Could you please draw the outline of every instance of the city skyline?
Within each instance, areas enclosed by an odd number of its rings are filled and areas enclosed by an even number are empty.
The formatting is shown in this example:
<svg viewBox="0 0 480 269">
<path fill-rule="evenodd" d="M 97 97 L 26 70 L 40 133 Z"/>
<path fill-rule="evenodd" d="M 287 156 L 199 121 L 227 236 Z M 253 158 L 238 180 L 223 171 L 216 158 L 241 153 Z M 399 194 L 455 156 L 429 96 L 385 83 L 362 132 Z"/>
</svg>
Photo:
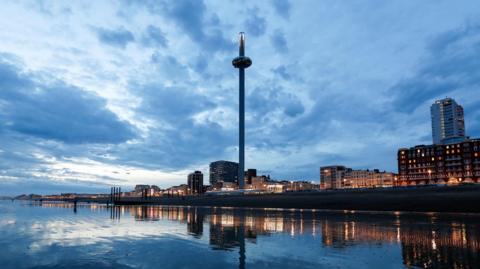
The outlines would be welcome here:
<svg viewBox="0 0 480 269">
<path fill-rule="evenodd" d="M 318 181 L 318 167 L 343 163 L 353 168 L 374 168 L 397 172 L 397 149 L 420 144 L 431 144 L 430 106 L 436 100 L 451 97 L 464 107 L 467 136 L 480 137 L 479 63 L 480 51 L 480 8 L 475 1 L 462 1 L 463 5 L 452 3 L 398 3 L 324 4 L 312 2 L 274 1 L 223 4 L 211 1 L 177 1 L 168 5 L 160 2 L 143 5 L 135 3 L 113 5 L 104 1 L 93 4 L 35 2 L 5 2 L 0 13 L 0 119 L 0 195 L 15 193 L 107 190 L 109 185 L 155 184 L 163 187 L 182 184 L 190 172 L 200 169 L 208 179 L 208 165 L 215 160 L 238 161 L 238 74 L 231 66 L 231 59 L 236 56 L 238 32 L 245 31 L 248 38 L 248 55 L 255 59 L 255 66 L 250 67 L 246 90 L 246 168 L 258 168 L 260 174 L 269 174 L 276 178 L 308 179 Z M 369 13 L 374 8 L 380 12 Z"/>
</svg>

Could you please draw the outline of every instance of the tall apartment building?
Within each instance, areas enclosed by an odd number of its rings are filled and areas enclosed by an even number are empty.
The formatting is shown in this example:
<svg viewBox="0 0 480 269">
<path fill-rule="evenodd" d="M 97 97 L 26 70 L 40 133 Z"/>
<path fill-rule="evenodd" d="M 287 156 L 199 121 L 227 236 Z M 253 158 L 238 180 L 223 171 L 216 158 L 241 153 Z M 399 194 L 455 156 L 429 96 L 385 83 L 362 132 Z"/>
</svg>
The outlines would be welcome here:
<svg viewBox="0 0 480 269">
<path fill-rule="evenodd" d="M 346 172 L 351 169 L 344 167 L 346 166 L 335 165 L 334 166 L 330 166 L 320 167 L 320 181 L 321 189 L 338 189 L 342 188 L 342 183 Z"/>
<path fill-rule="evenodd" d="M 461 142 L 465 140 L 465 131 L 464 114 L 463 107 L 457 104 L 455 100 L 451 98 L 446 98 L 441 100 L 437 100 L 431 107 L 432 134 L 433 140 L 433 144 L 445 144 L 453 142 Z"/>
<path fill-rule="evenodd" d="M 400 148 L 397 155 L 398 162 L 399 180 L 398 184 L 403 186 L 429 184 L 456 184 L 465 182 L 480 183 L 480 139 L 468 139 L 463 142 L 457 143 L 438 145 L 421 145 L 409 148 Z"/>
<path fill-rule="evenodd" d="M 190 194 L 196 195 L 201 194 L 204 192 L 203 183 L 203 175 L 201 171 L 195 171 L 194 173 L 190 173 L 188 176 L 188 180 L 187 181 L 189 193 Z"/>
<path fill-rule="evenodd" d="M 210 184 L 213 186 L 219 183 L 227 182 L 234 183 L 238 183 L 238 171 L 239 167 L 238 163 L 227 161 L 222 160 L 210 163 Z"/>
</svg>

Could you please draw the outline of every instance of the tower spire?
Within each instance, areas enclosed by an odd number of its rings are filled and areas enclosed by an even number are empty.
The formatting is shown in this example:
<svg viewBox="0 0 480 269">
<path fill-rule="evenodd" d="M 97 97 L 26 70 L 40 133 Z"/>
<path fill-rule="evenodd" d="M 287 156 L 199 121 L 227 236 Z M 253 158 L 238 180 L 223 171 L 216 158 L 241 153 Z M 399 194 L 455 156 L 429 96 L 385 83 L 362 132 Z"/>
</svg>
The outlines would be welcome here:
<svg viewBox="0 0 480 269">
<path fill-rule="evenodd" d="M 245 154 L 244 156 L 245 148 L 245 85 L 245 69 L 249 67 L 252 63 L 251 59 L 245 56 L 245 36 L 243 32 L 240 32 L 239 37 L 239 56 L 233 59 L 232 63 L 234 67 L 239 69 L 239 161 L 238 178 L 239 188 L 242 189 L 244 188 Z"/>
</svg>

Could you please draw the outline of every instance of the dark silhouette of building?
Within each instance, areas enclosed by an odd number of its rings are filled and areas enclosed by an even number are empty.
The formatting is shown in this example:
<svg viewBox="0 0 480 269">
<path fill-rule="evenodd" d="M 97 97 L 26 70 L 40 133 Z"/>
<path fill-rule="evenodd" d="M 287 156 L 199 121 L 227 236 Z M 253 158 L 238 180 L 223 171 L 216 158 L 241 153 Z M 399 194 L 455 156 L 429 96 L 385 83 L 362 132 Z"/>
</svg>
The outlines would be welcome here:
<svg viewBox="0 0 480 269">
<path fill-rule="evenodd" d="M 227 161 L 221 160 L 214 162 L 210 163 L 210 184 L 213 186 L 219 183 L 225 182 L 238 183 L 238 170 L 239 168 L 238 163 Z"/>
<path fill-rule="evenodd" d="M 142 192 L 146 190 L 150 189 L 150 185 L 147 185 L 139 184 L 135 186 L 135 192 Z"/>
<path fill-rule="evenodd" d="M 252 178 L 257 177 L 257 170 L 255 169 L 248 169 L 245 173 L 246 184 L 252 184 Z"/>
<path fill-rule="evenodd" d="M 437 145 L 421 145 L 409 148 L 400 148 L 397 155 L 399 176 L 397 184 L 403 186 L 412 185 L 435 184 L 480 183 L 480 139 L 471 139 L 460 143 Z"/>
<path fill-rule="evenodd" d="M 188 190 L 189 194 L 197 195 L 200 194 L 204 193 L 203 179 L 203 175 L 201 171 L 195 171 L 194 173 L 190 173 L 188 176 Z"/>
</svg>

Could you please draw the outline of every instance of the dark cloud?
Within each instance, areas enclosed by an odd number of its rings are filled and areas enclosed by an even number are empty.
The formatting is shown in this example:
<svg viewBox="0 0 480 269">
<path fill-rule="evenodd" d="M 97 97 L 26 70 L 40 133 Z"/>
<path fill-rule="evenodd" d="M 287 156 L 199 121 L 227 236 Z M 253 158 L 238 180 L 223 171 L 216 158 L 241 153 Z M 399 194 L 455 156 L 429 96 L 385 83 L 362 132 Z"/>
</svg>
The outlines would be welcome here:
<svg viewBox="0 0 480 269">
<path fill-rule="evenodd" d="M 95 31 L 99 40 L 100 41 L 105 44 L 123 49 L 126 48 L 127 44 L 134 41 L 134 35 L 129 31 L 123 28 L 114 29 L 96 28 L 95 27 Z"/>
<path fill-rule="evenodd" d="M 211 15 L 207 14 L 207 10 L 203 0 L 180 0 L 167 2 L 157 1 L 149 1 L 145 3 L 148 9 L 154 15 L 163 14 L 170 19 L 198 45 L 208 52 L 214 53 L 218 51 L 224 51 L 234 49 L 234 43 L 228 39 L 225 38 L 221 30 L 220 20 L 216 14 Z"/>
<path fill-rule="evenodd" d="M 480 42 L 480 26 L 469 24 L 463 28 L 444 33 L 432 40 L 428 47 L 429 54 L 421 63 L 415 75 L 409 78 L 403 80 L 393 86 L 390 90 L 394 97 L 394 108 L 401 112 L 410 113 L 420 106 L 424 106 L 429 101 L 450 95 L 456 91 L 461 90 L 467 91 L 477 89 L 480 87 Z"/>
<path fill-rule="evenodd" d="M 156 47 L 154 46 L 166 47 L 168 43 L 164 33 L 162 32 L 160 28 L 150 25 L 146 28 L 142 41 L 142 42 L 145 46 L 149 46 Z"/>
<path fill-rule="evenodd" d="M 154 65 L 153 67 L 162 75 L 167 79 L 176 80 L 189 80 L 188 68 L 184 65 L 179 62 L 175 57 L 168 55 L 163 55 L 158 52 L 154 52 L 151 57 L 151 61 Z"/>
<path fill-rule="evenodd" d="M 247 97 L 247 101 L 248 111 L 254 115 L 253 118 L 256 124 L 268 124 L 273 119 L 279 116 L 277 112 L 281 112 L 280 117 L 285 116 L 293 118 L 302 114 L 305 110 L 304 106 L 296 96 L 287 92 L 281 87 L 274 84 L 272 87 L 260 87 L 253 90 Z"/>
<path fill-rule="evenodd" d="M 273 5 L 275 10 L 278 14 L 286 19 L 288 19 L 290 15 L 291 4 L 290 4 L 289 0 L 273 0 Z"/>
<path fill-rule="evenodd" d="M 275 30 L 271 37 L 271 41 L 277 53 L 284 54 L 288 52 L 288 48 L 287 41 L 284 34 L 281 30 L 277 29 L 278 30 Z"/>
<path fill-rule="evenodd" d="M 168 121 L 171 123 L 176 123 L 180 121 L 191 121 L 188 119 L 195 114 L 214 107 L 215 105 L 205 96 L 197 94 L 191 89 L 184 87 L 165 87 L 160 84 L 150 84 L 136 87 L 137 91 L 140 91 L 143 101 L 141 107 L 141 112 L 148 115 L 152 115 L 156 118 Z"/>
<path fill-rule="evenodd" d="M 51 139 L 69 143 L 120 143 L 134 137 L 134 132 L 131 126 L 125 122 L 119 120 L 115 114 L 105 108 L 106 104 L 104 100 L 99 97 L 75 87 L 53 79 L 43 77 L 38 74 L 25 72 L 18 67 L 0 60 L 0 114 L 2 118 L 2 127 L 20 133 L 45 139 Z"/>
<path fill-rule="evenodd" d="M 256 7 L 255 9 L 249 10 L 247 19 L 245 22 L 245 26 L 247 30 L 247 33 L 257 37 L 265 34 L 267 26 L 266 19 L 258 15 L 259 11 Z"/>
<path fill-rule="evenodd" d="M 287 68 L 283 65 L 276 68 L 272 69 L 273 73 L 279 76 L 285 80 L 289 80 L 293 77 L 287 72 Z"/>
<path fill-rule="evenodd" d="M 194 117 L 199 113 L 203 112 L 207 113 L 217 106 L 207 97 L 198 93 L 194 89 L 187 87 L 166 87 L 160 84 L 153 83 L 144 85 L 130 85 L 141 95 L 143 100 L 138 112 L 158 122 L 155 127 L 149 130 L 149 136 L 144 139 L 141 144 L 129 145 L 125 144 L 113 150 L 115 155 L 119 157 L 123 162 L 145 167 L 171 170 L 180 169 L 192 164 L 197 164 L 201 161 L 206 163 L 210 159 L 220 158 L 225 155 L 227 148 L 235 143 L 235 133 L 230 130 L 226 130 L 216 122 L 209 120 L 205 120 L 201 122 L 196 121 Z"/>
</svg>

